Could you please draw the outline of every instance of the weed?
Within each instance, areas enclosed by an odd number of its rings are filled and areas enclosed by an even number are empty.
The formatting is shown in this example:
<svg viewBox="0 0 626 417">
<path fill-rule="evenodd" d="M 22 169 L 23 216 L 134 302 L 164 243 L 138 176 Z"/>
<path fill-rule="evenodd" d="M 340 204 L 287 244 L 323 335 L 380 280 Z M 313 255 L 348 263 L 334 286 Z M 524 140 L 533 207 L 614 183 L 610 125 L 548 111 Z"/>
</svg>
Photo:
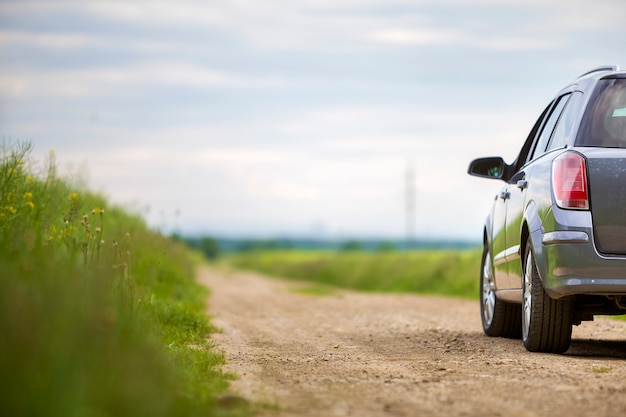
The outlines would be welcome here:
<svg viewBox="0 0 626 417">
<path fill-rule="evenodd" d="M 4 398 L 0 403 L 0 415 L 65 416 L 81 415 L 155 416 L 245 415 L 246 407 L 221 407 L 219 400 L 226 393 L 228 379 L 220 370 L 225 358 L 208 341 L 213 330 L 203 313 L 206 291 L 193 280 L 195 265 L 187 249 L 149 229 L 141 218 L 109 205 L 103 197 L 82 189 L 73 189 L 68 181 L 58 178 L 54 153 L 50 154 L 47 166 L 40 173 L 29 169 L 30 143 L 0 143 L 0 329 L 0 371 L 4 377 L 0 383 Z"/>
</svg>

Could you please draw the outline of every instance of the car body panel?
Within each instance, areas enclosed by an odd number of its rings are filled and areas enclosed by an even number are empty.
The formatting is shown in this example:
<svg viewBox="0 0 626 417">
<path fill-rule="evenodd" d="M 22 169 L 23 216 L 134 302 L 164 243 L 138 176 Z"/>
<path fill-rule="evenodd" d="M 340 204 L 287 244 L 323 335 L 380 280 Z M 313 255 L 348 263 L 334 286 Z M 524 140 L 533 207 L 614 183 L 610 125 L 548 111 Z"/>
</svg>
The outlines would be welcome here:
<svg viewBox="0 0 626 417">
<path fill-rule="evenodd" d="M 507 256 L 506 261 L 508 267 L 507 280 L 502 283 L 501 289 L 521 289 L 521 255 L 521 243 L 519 237 L 521 233 L 522 225 L 524 218 L 524 211 L 527 194 L 527 186 L 517 186 L 526 181 L 526 174 L 533 169 L 530 165 L 523 170 L 513 176 L 509 182 L 509 198 L 506 216 L 506 231 L 505 235 Z"/>
<path fill-rule="evenodd" d="M 491 224 L 491 240 L 492 244 L 490 245 L 492 254 L 491 258 L 493 262 L 494 281 L 498 283 L 496 288 L 506 288 L 503 283 L 508 280 L 508 265 L 506 262 L 506 232 L 505 228 L 506 222 L 506 211 L 508 204 L 509 197 L 508 184 L 501 188 L 493 203 L 490 220 Z"/>
</svg>

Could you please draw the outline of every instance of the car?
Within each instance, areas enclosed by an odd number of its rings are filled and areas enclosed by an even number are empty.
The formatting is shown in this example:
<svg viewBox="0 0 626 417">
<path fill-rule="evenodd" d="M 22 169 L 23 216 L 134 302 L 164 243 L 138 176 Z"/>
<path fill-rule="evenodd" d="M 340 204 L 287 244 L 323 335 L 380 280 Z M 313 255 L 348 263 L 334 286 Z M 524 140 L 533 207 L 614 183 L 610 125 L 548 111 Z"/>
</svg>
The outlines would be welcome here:
<svg viewBox="0 0 626 417">
<path fill-rule="evenodd" d="M 619 65 L 608 65 L 589 70 L 561 90 L 545 108 L 530 131 L 515 160 L 508 165 L 501 157 L 478 158 L 469 163 L 468 174 L 479 177 L 504 181 L 494 199 L 483 229 L 483 251 L 480 275 L 480 292 L 482 327 L 487 336 L 521 338 L 526 349 L 533 352 L 563 353 L 570 348 L 573 326 L 593 319 L 595 315 L 626 315 L 626 71 L 621 71 Z"/>
</svg>

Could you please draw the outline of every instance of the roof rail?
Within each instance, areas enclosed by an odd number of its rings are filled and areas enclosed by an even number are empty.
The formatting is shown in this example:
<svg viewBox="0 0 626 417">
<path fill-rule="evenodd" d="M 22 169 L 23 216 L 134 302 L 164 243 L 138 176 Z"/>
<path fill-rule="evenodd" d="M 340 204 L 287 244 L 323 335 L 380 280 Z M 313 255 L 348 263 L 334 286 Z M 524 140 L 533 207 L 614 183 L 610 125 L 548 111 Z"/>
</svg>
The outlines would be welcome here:
<svg viewBox="0 0 626 417">
<path fill-rule="evenodd" d="M 582 78 L 583 77 L 596 72 L 613 71 L 619 71 L 621 70 L 619 66 L 620 65 L 614 64 L 612 65 L 605 65 L 594 68 L 586 72 L 578 77 L 578 78 Z"/>
</svg>

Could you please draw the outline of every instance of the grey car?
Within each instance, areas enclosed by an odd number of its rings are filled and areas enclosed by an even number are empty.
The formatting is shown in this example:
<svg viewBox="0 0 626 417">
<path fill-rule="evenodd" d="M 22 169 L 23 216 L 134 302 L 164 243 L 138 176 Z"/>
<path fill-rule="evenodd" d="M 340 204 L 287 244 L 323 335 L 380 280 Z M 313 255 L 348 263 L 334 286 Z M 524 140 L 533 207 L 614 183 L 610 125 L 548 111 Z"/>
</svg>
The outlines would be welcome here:
<svg viewBox="0 0 626 417">
<path fill-rule="evenodd" d="M 467 173 L 474 176 L 501 180 L 505 183 L 495 197 L 483 231 L 484 246 L 480 276 L 482 325 L 485 335 L 520 338 L 529 351 L 562 353 L 568 349 L 571 342 L 572 326 L 593 319 L 594 315 L 613 315 L 626 314 L 626 72 L 615 65 L 596 68 L 582 75 L 558 93 L 541 114 L 524 143 L 515 161 L 509 165 L 500 157 L 479 158 L 471 162 Z"/>
</svg>

